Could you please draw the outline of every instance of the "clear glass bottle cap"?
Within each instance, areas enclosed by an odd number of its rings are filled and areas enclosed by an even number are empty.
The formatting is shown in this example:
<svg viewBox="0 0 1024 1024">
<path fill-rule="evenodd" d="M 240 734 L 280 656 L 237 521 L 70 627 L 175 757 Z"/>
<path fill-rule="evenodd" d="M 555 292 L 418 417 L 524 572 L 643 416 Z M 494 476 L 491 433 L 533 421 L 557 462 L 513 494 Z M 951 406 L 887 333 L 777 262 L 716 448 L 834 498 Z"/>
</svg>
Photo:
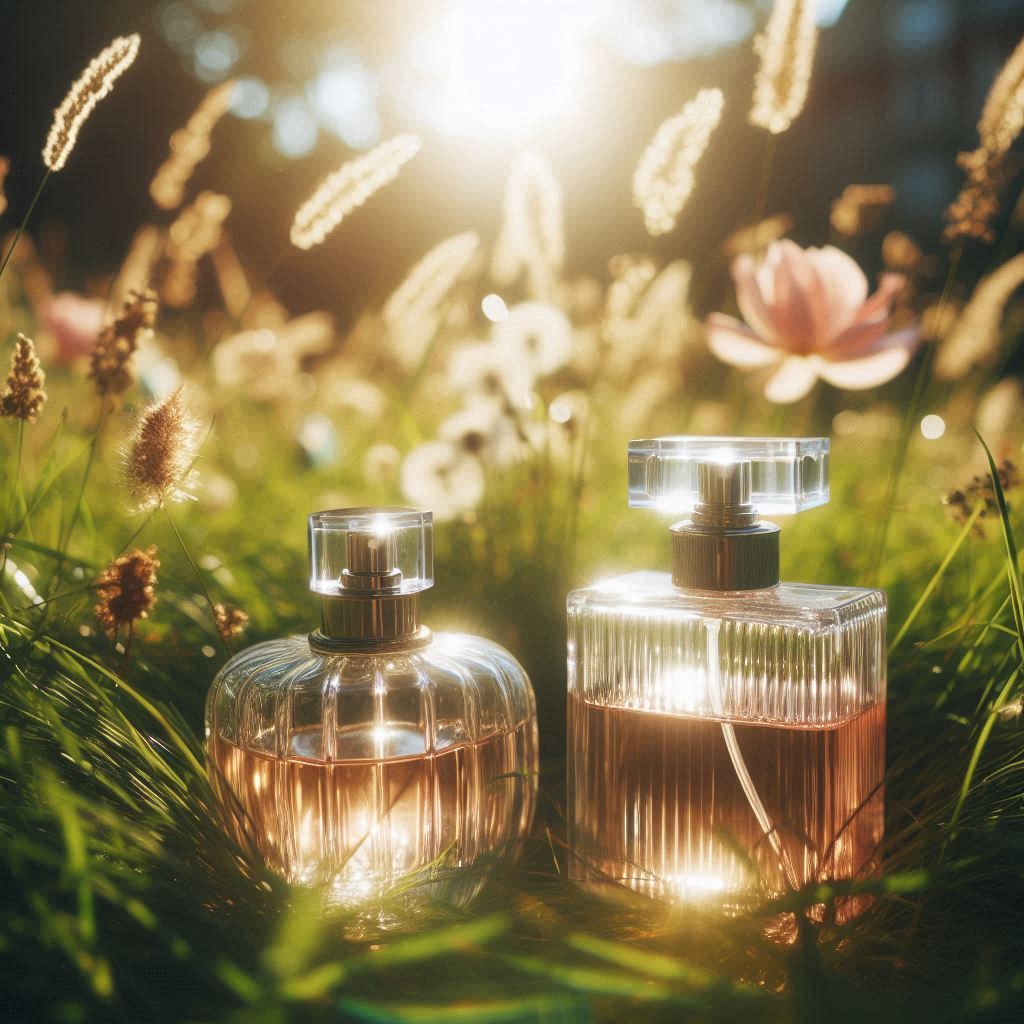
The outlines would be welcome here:
<svg viewBox="0 0 1024 1024">
<path fill-rule="evenodd" d="M 631 507 L 654 508 L 673 513 L 688 513 L 708 497 L 700 489 L 707 489 L 711 480 L 718 487 L 723 474 L 709 471 L 709 467 L 738 467 L 743 473 L 728 474 L 730 487 L 737 480 L 741 480 L 745 497 L 748 488 L 745 464 L 749 464 L 749 503 L 759 513 L 791 514 L 827 503 L 829 496 L 828 464 L 829 442 L 827 438 L 765 438 L 677 436 L 630 441 L 628 451 L 629 503 Z"/>
<path fill-rule="evenodd" d="M 417 509 L 384 507 L 365 507 L 318 512 L 309 516 L 310 590 L 325 595 L 366 596 L 415 593 L 433 586 L 432 512 Z"/>
</svg>

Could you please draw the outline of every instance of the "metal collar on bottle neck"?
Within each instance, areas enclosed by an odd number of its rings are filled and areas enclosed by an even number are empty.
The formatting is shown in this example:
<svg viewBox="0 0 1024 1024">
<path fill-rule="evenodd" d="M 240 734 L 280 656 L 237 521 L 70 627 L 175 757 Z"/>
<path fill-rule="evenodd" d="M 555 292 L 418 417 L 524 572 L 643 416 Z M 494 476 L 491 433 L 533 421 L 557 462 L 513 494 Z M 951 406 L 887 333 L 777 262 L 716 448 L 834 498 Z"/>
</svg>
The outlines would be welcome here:
<svg viewBox="0 0 1024 1024">
<path fill-rule="evenodd" d="M 766 589 L 780 583 L 779 529 L 775 524 L 760 521 L 756 510 L 751 503 L 751 465 L 749 461 L 727 462 L 706 461 L 698 465 L 698 484 L 699 498 L 690 519 L 671 526 L 672 576 L 674 585 L 690 589 L 730 591 Z"/>
<path fill-rule="evenodd" d="M 322 626 L 308 637 L 312 648 L 327 653 L 387 653 L 415 649 L 430 644 L 431 632 L 419 622 L 419 593 L 401 591 L 402 573 L 397 567 L 394 535 L 389 533 L 352 531 L 347 534 L 347 566 L 342 573 L 335 593 L 322 595 Z"/>
</svg>

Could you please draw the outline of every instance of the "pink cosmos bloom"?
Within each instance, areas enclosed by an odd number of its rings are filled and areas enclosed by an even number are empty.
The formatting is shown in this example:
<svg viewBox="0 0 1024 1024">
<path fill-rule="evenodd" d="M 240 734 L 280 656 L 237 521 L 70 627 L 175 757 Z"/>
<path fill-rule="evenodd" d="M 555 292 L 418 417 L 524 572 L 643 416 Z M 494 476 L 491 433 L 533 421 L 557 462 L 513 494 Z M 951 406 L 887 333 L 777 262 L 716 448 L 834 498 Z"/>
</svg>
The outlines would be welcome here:
<svg viewBox="0 0 1024 1024">
<path fill-rule="evenodd" d="M 105 303 L 101 300 L 87 298 L 77 293 L 65 291 L 48 298 L 40 310 L 40 320 L 48 332 L 52 334 L 55 342 L 55 361 L 59 363 L 70 363 L 92 351 L 103 325 Z"/>
<path fill-rule="evenodd" d="M 893 379 L 906 367 L 920 342 L 917 326 L 888 332 L 891 305 L 906 281 L 901 274 L 883 273 L 878 290 L 869 297 L 866 275 L 852 258 L 833 246 L 803 249 L 788 239 L 771 243 L 760 263 L 747 253 L 737 257 L 731 265 L 739 309 L 746 323 L 717 312 L 706 319 L 709 346 L 715 357 L 742 370 L 778 365 L 765 384 L 765 395 L 771 402 L 792 403 L 808 393 L 818 378 L 846 391 L 872 388 Z"/>
</svg>

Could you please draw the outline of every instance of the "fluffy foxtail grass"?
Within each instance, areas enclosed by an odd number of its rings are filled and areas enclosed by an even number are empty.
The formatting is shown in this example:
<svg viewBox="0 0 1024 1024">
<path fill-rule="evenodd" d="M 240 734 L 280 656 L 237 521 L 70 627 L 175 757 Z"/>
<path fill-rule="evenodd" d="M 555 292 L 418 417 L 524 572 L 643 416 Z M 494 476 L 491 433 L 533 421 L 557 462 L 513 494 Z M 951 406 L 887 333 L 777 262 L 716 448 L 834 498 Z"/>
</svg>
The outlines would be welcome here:
<svg viewBox="0 0 1024 1024">
<path fill-rule="evenodd" d="M 327 178 L 295 214 L 290 234 L 291 241 L 298 249 L 308 250 L 321 243 L 340 224 L 344 217 L 367 201 L 371 196 L 396 178 L 403 165 L 413 158 L 421 147 L 420 137 L 410 134 L 402 134 L 382 143 L 368 153 L 344 164 Z"/>
<path fill-rule="evenodd" d="M 214 86 L 205 96 L 184 127 L 175 132 L 170 138 L 170 155 L 158 169 L 150 185 L 150 194 L 155 204 L 163 210 L 172 210 L 181 205 L 185 196 L 185 188 L 195 169 L 210 152 L 212 130 L 231 107 L 235 91 L 235 81 L 226 81 Z"/>
<path fill-rule="evenodd" d="M 814 18 L 814 0 L 776 0 L 765 31 L 755 39 L 755 50 L 761 61 L 756 75 L 753 102 L 748 117 L 749 123 L 776 135 L 785 132 L 802 111 L 806 102 L 817 43 L 817 30 Z"/>
<path fill-rule="evenodd" d="M 194 464 L 198 450 L 199 429 L 184 400 L 183 387 L 179 387 L 168 396 L 152 405 L 141 414 L 125 448 L 124 475 L 128 489 L 139 511 L 154 510 L 169 501 L 179 501 L 190 497 L 196 483 Z"/>
<path fill-rule="evenodd" d="M 492 253 L 492 273 L 498 284 L 510 284 L 522 273 L 526 272 L 531 289 L 536 294 L 543 293 L 564 263 L 566 252 L 563 193 L 562 188 L 547 157 L 533 151 L 525 151 L 517 157 L 507 179 L 504 192 L 502 225 Z"/>
<path fill-rule="evenodd" d="M 472 264 L 480 248 L 480 238 L 476 232 L 469 231 L 444 240 L 433 248 L 415 264 L 384 305 L 383 315 L 391 324 L 399 324 L 408 316 L 429 316 L 433 314 Z"/>
<path fill-rule="evenodd" d="M 720 121 L 725 100 L 720 89 L 702 89 L 676 116 L 664 121 L 641 157 L 633 177 L 633 203 L 643 212 L 646 229 L 654 237 L 672 230 L 682 209 L 692 193 L 695 182 L 695 169 Z"/>
<path fill-rule="evenodd" d="M 970 239 L 988 243 L 994 241 L 995 235 L 992 225 L 1000 210 L 1000 192 L 1016 172 L 1016 167 L 1006 156 L 1024 127 L 1024 39 L 1017 46 L 997 76 L 988 94 L 977 125 L 980 145 L 976 150 L 959 154 L 958 164 L 966 172 L 966 180 L 960 192 L 947 210 L 944 237 L 951 242 Z"/>
<path fill-rule="evenodd" d="M 109 94 L 115 82 L 133 63 L 138 53 L 141 39 L 138 33 L 116 38 L 88 64 L 54 113 L 54 118 L 43 151 L 43 162 L 50 171 L 57 172 L 64 167 L 75 145 L 80 130 L 99 102 Z"/>
<path fill-rule="evenodd" d="M 981 144 L 990 154 L 997 155 L 1007 152 L 1024 128 L 1024 39 L 1022 39 L 1004 65 L 988 93 L 978 124 L 978 133 Z"/>
<path fill-rule="evenodd" d="M 1008 260 L 980 281 L 946 339 L 941 342 L 934 363 L 935 376 L 942 380 L 956 380 L 964 377 L 975 368 L 993 366 L 1000 359 L 1001 328 L 1003 317 L 1010 298 L 1024 283 L 1024 253 L 1020 253 Z"/>
</svg>

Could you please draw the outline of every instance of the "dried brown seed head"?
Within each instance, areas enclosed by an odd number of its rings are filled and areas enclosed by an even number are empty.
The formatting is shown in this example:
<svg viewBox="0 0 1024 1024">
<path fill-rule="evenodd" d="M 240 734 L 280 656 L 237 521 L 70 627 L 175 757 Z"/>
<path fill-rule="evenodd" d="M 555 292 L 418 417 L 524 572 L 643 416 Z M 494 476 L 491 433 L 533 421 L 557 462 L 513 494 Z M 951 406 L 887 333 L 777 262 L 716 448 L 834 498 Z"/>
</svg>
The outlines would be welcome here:
<svg viewBox="0 0 1024 1024">
<path fill-rule="evenodd" d="M 216 603 L 213 608 L 213 612 L 216 626 L 222 638 L 226 640 L 241 636 L 245 630 L 249 621 L 249 615 L 233 605 L 221 603 Z"/>
<path fill-rule="evenodd" d="M 98 597 L 94 612 L 102 628 L 113 638 L 123 626 L 132 624 L 138 619 L 147 617 L 157 601 L 155 590 L 157 579 L 156 571 L 161 564 L 156 558 L 157 548 L 151 545 L 144 551 L 137 549 L 129 554 L 118 557 L 101 573 L 96 582 Z"/>
<path fill-rule="evenodd" d="M 34 422 L 46 400 L 46 394 L 43 390 L 45 377 L 31 339 L 19 333 L 11 362 L 11 368 L 6 383 L 6 389 L 0 396 L 0 416 L 17 418 L 27 422 Z"/>
<path fill-rule="evenodd" d="M 156 320 L 158 305 L 155 293 L 148 289 L 141 292 L 132 292 L 124 305 L 121 316 L 103 330 L 91 356 L 89 376 L 95 383 L 100 396 L 117 396 L 123 394 L 135 380 L 131 360 L 141 341 L 151 332 Z"/>
</svg>

